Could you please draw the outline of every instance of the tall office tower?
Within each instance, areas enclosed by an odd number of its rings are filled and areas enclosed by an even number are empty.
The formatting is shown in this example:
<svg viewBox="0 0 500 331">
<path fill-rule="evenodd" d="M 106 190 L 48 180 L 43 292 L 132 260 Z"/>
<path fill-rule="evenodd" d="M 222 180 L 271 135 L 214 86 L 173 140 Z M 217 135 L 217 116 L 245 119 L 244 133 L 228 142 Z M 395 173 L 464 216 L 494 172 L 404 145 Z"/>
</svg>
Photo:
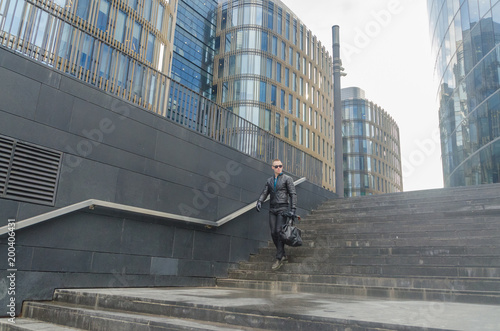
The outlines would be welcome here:
<svg viewBox="0 0 500 331">
<path fill-rule="evenodd" d="M 214 56 L 216 51 L 215 38 L 215 33 L 218 0 L 178 0 L 177 17 L 174 40 L 174 51 L 171 77 L 175 80 L 207 98 L 211 99 L 213 79 L 214 63 Z"/>
<path fill-rule="evenodd" d="M 427 0 L 432 45 L 436 58 L 435 71 L 439 81 L 438 96 L 440 103 L 439 113 L 443 170 L 445 187 L 498 183 L 500 170 L 500 73 L 499 69 L 500 57 L 500 1 L 468 0 L 457 1 L 447 0 Z"/>
<path fill-rule="evenodd" d="M 170 71 L 172 52 L 172 33 L 175 22 L 174 12 L 177 0 L 129 0 L 128 2 L 119 0 L 57 0 L 53 1 L 41 0 L 12 0 L 0 2 L 0 44 L 20 52 L 98 87 L 160 114 L 164 114 L 166 107 L 164 102 L 169 83 L 167 76 Z"/>
<path fill-rule="evenodd" d="M 356 87 L 342 88 L 343 132 L 344 174 L 344 193 L 346 197 L 399 192 L 403 192 L 402 170 L 399 129 L 395 121 L 382 108 L 365 98 L 365 92 L 361 89 Z"/>
<path fill-rule="evenodd" d="M 250 2 L 235 0 L 229 0 L 221 3 L 218 14 L 216 38 L 216 43 L 219 47 L 215 59 L 214 82 L 217 102 L 237 114 L 319 160 L 323 186 L 329 189 L 334 187 L 334 172 L 332 58 L 324 47 L 299 19 L 283 2 L 264 0 Z M 290 166 L 301 166 L 302 160 L 296 160 L 295 164 Z M 259 148 L 265 153 L 266 146 Z"/>
</svg>

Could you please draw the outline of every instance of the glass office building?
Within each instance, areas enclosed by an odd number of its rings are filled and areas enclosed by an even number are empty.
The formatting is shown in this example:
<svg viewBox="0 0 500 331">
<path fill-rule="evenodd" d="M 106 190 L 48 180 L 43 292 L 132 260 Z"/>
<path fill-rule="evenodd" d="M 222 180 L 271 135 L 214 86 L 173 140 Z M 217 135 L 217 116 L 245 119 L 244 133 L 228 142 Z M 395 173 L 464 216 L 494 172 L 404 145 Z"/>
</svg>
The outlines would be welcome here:
<svg viewBox="0 0 500 331">
<path fill-rule="evenodd" d="M 500 162 L 500 8 L 500 1 L 491 0 L 428 0 L 428 8 L 432 46 L 436 59 L 435 70 L 439 83 L 438 97 L 440 102 L 439 117 L 440 123 L 442 158 L 445 187 L 483 184 L 499 182 Z"/>
<path fill-rule="evenodd" d="M 323 186 L 329 189 L 334 188 L 333 123 L 332 57 L 312 33 L 286 5 L 280 1 L 259 0 L 253 1 L 229 0 L 221 3 L 218 15 L 216 38 L 217 52 L 215 59 L 214 82 L 214 91 L 217 103 L 318 159 L 322 164 Z"/>
<path fill-rule="evenodd" d="M 35 59 L 84 81 L 162 115 L 166 112 L 165 96 L 169 86 L 167 74 L 170 73 L 175 6 L 177 0 L 108 0 L 58 0 L 52 1 L 0 0 L 0 44 L 25 54 Z"/>
<path fill-rule="evenodd" d="M 177 17 L 175 31 L 173 60 L 171 76 L 173 79 L 207 98 L 211 99 L 213 81 L 214 61 L 214 57 L 216 49 L 215 38 L 218 0 L 193 1 L 183 0 L 178 0 Z"/>
<path fill-rule="evenodd" d="M 348 197 L 398 192 L 403 192 L 402 172 L 399 130 L 397 124 L 387 112 L 377 105 L 365 98 L 365 92 L 361 89 L 356 87 L 342 88 L 343 132 L 344 182 L 344 196 Z"/>
<path fill-rule="evenodd" d="M 316 184 L 333 190 L 333 118 L 332 59 L 321 44 L 290 10 L 280 2 L 262 1 L 236 1 L 232 2 L 172 0 L 0 0 L 0 46 L 13 50 L 104 91 L 197 131 L 259 159 L 268 161 L 278 156 L 283 160 L 289 172 L 306 177 Z"/>
</svg>

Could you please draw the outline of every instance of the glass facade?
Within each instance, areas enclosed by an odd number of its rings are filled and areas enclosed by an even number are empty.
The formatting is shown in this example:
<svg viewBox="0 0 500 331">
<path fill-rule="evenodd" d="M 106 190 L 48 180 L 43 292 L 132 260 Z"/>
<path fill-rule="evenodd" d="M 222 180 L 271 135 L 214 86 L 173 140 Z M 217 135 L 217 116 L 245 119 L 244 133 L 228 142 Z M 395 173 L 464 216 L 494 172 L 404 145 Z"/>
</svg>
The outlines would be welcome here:
<svg viewBox="0 0 500 331">
<path fill-rule="evenodd" d="M 342 89 L 343 130 L 344 196 L 349 197 L 398 192 L 403 192 L 401 156 L 400 149 L 399 129 L 395 121 L 381 108 L 372 102 L 365 99 L 363 90 L 355 87 Z"/>
<path fill-rule="evenodd" d="M 219 45 L 215 56 L 214 97 L 218 102 L 235 113 L 320 160 L 324 165 L 322 169 L 323 187 L 330 189 L 334 188 L 333 133 L 333 107 L 332 58 L 321 44 L 295 15 L 281 1 L 258 0 L 252 1 L 231 0 L 223 2 L 219 5 L 215 45 Z"/>
<path fill-rule="evenodd" d="M 263 47 L 268 50 L 258 63 L 261 71 L 257 70 L 255 58 L 245 57 L 245 70 L 259 75 L 259 79 L 244 81 L 245 92 L 255 96 L 252 102 L 265 104 L 264 112 L 256 117 L 250 108 L 227 109 L 211 100 L 213 90 L 216 96 L 226 95 L 226 105 L 235 86 L 228 80 L 221 80 L 219 85 L 213 81 L 214 65 L 230 69 L 224 57 L 215 58 L 216 52 L 220 50 L 220 38 L 215 38 L 216 14 L 221 12 L 216 2 L 196 1 L 182 3 L 182 8 L 177 9 L 177 0 L 80 0 L 76 2 L 69 0 L 0 0 L 0 46 L 17 52 L 117 97 L 161 116 L 266 162 L 279 157 L 293 175 L 304 177 L 317 185 L 325 185 L 325 175 L 332 171 L 323 160 L 333 157 L 332 144 L 324 141 L 332 135 L 327 129 L 327 104 L 322 86 L 332 87 L 330 81 L 323 72 L 331 67 L 329 59 L 323 48 L 313 38 L 314 51 L 308 46 L 315 61 L 309 62 L 309 68 L 315 67 L 314 82 L 316 90 L 314 105 L 295 93 L 304 91 L 302 85 L 312 84 L 305 80 L 306 68 L 303 53 L 296 47 L 307 47 L 297 40 L 293 46 L 287 46 L 285 57 L 291 52 L 293 65 L 285 65 L 296 77 L 293 90 L 269 82 L 283 72 L 274 58 L 280 52 L 278 36 L 271 36 L 271 31 L 259 31 L 261 37 L 266 33 L 265 41 L 259 40 L 259 50 Z M 307 107 L 314 109 L 316 135 L 303 126 Z M 278 19 L 274 14 L 269 1 L 266 24 L 277 25 Z M 298 148 L 297 144 L 305 145 L 304 133 L 311 134 L 313 152 L 305 148 Z M 222 76 L 228 72 L 214 70 Z M 178 34 L 173 35 L 176 28 L 182 31 Z M 282 13 L 283 8 L 272 8 Z M 297 38 L 303 34 L 298 29 Z M 242 21 L 249 18 L 241 16 Z M 177 17 L 181 19 L 176 26 Z M 275 112 L 280 106 L 281 112 Z"/>
<path fill-rule="evenodd" d="M 440 101 L 439 113 L 443 170 L 445 187 L 498 183 L 500 168 L 500 1 L 491 0 L 427 0 L 432 46 L 436 59 L 435 69 L 439 82 L 438 96 Z"/>
<path fill-rule="evenodd" d="M 160 114 L 165 114 L 166 105 L 163 100 L 170 83 L 166 75 L 169 71 L 172 48 L 172 35 L 167 33 L 164 25 L 168 17 L 172 17 L 175 10 L 175 0 L 135 0 L 129 3 L 117 0 L 85 0 L 74 2 L 70 0 L 42 1 L 12 0 L 0 0 L 0 44 L 13 49 L 84 81 Z"/>
<path fill-rule="evenodd" d="M 194 1 L 182 0 L 178 0 L 177 18 L 175 29 L 173 59 L 171 77 L 175 80 L 208 98 L 212 99 L 212 90 L 214 67 L 214 57 L 216 49 L 215 40 L 215 31 L 217 15 L 217 0 Z"/>
</svg>

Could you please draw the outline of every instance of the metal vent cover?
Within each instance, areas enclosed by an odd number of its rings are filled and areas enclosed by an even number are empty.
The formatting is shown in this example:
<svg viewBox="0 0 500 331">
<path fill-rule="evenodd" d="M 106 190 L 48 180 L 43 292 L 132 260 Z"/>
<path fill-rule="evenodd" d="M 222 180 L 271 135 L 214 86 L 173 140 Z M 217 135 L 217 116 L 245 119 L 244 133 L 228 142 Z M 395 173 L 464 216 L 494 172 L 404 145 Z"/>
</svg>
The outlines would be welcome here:
<svg viewBox="0 0 500 331">
<path fill-rule="evenodd" d="M 50 205 L 54 205 L 58 180 L 62 157 L 62 153 L 39 146 L 23 142 L 4 136 L 0 136 L 0 198 L 31 202 L 41 204 Z"/>
</svg>

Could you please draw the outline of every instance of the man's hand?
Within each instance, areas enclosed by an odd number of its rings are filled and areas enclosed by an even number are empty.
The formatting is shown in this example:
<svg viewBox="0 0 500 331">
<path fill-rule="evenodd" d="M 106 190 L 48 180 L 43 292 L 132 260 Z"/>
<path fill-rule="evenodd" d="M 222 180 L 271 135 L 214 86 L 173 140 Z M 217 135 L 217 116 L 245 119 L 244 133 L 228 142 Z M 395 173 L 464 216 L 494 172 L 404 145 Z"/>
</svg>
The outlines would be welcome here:
<svg viewBox="0 0 500 331">
<path fill-rule="evenodd" d="M 256 208 L 257 212 L 260 212 L 261 208 L 261 202 L 259 201 L 257 201 Z"/>
</svg>

